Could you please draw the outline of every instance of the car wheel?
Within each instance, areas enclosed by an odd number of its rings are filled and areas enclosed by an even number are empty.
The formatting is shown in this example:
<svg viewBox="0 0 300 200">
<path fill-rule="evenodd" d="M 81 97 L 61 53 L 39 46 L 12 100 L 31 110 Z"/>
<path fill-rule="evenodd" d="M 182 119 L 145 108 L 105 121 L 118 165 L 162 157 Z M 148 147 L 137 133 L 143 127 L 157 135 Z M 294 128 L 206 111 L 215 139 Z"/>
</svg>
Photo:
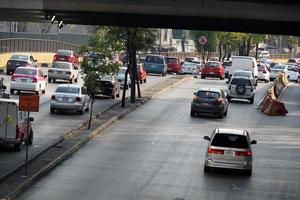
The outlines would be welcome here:
<svg viewBox="0 0 300 200">
<path fill-rule="evenodd" d="M 209 167 L 205 165 L 204 166 L 204 173 L 206 173 L 210 172 L 210 167 Z"/>
<path fill-rule="evenodd" d="M 48 83 L 51 83 L 51 78 L 48 78 Z"/>
<path fill-rule="evenodd" d="M 228 111 L 228 107 L 227 110 L 224 112 L 224 116 L 227 116 Z"/>
<path fill-rule="evenodd" d="M 114 91 L 111 96 L 112 99 L 115 99 L 116 97 L 116 93 Z"/>
<path fill-rule="evenodd" d="M 73 81 L 75 81 L 76 84 L 78 82 L 78 78 L 77 78 Z"/>
<path fill-rule="evenodd" d="M 40 90 L 39 92 L 39 90 L 34 92 L 36 93 L 34 94 L 39 95 Z"/>
<path fill-rule="evenodd" d="M 227 97 L 228 102 L 231 102 L 231 98 L 229 97 Z"/>
<path fill-rule="evenodd" d="M 53 113 L 51 114 L 55 113 L 55 109 L 54 108 L 50 108 L 50 113 Z"/>
<path fill-rule="evenodd" d="M 250 104 L 253 104 L 254 102 L 254 98 L 253 96 L 250 100 Z"/>
<path fill-rule="evenodd" d="M 70 85 L 71 84 L 73 83 L 73 79 L 72 77 L 69 81 Z"/>
<path fill-rule="evenodd" d="M 6 75 L 10 75 L 10 72 L 8 71 L 6 71 Z"/>
<path fill-rule="evenodd" d="M 10 89 L 10 94 L 12 94 L 13 95 L 15 90 L 14 89 Z"/>
<path fill-rule="evenodd" d="M 145 77 L 144 82 L 145 84 L 147 81 Z"/>
<path fill-rule="evenodd" d="M 190 116 L 193 117 L 197 116 L 196 115 L 195 111 L 193 110 L 190 111 Z"/>
<path fill-rule="evenodd" d="M 219 113 L 218 115 L 219 119 L 223 119 L 224 115 L 223 113 Z"/>
<path fill-rule="evenodd" d="M 16 152 L 20 152 L 22 148 L 22 142 L 18 143 L 15 143 L 14 148 Z"/>
<path fill-rule="evenodd" d="M 201 79 L 205 79 L 205 76 L 201 75 Z"/>
<path fill-rule="evenodd" d="M 84 111 L 84 109 L 80 110 L 77 112 L 81 115 L 83 115 Z"/>
<path fill-rule="evenodd" d="M 140 80 L 140 84 L 144 83 L 142 82 L 144 81 Z"/>
<path fill-rule="evenodd" d="M 46 89 L 45 89 L 41 91 L 43 92 L 41 93 L 45 94 L 46 93 Z"/>
<path fill-rule="evenodd" d="M 25 140 L 25 145 L 27 142 L 28 139 L 28 145 L 32 145 L 33 143 L 33 132 L 31 128 L 29 136 L 27 140 Z"/>
<path fill-rule="evenodd" d="M 252 168 L 248 170 L 245 170 L 244 172 L 246 176 L 251 176 L 252 174 Z"/>
</svg>

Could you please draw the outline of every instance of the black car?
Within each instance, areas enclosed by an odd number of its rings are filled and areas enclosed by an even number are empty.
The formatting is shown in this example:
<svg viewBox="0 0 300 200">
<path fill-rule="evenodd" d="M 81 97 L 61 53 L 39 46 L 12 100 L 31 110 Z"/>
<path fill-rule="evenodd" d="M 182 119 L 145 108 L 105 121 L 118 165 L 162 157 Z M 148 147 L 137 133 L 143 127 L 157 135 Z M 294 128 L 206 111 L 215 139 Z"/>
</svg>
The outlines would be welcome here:
<svg viewBox="0 0 300 200">
<path fill-rule="evenodd" d="M 226 95 L 224 91 L 222 89 L 212 88 L 203 88 L 194 93 L 193 99 L 191 103 L 191 108 L 190 113 L 191 117 L 195 117 L 197 113 L 201 113 L 212 114 L 216 115 L 220 118 L 222 118 L 227 115 L 228 109 L 228 100 L 226 99 Z"/>
<path fill-rule="evenodd" d="M 13 74 L 18 67 L 37 67 L 37 63 L 36 65 L 37 60 L 35 60 L 31 54 L 23 53 L 13 53 L 9 60 L 7 61 L 6 68 L 6 74 L 8 75 Z"/>
<path fill-rule="evenodd" d="M 104 75 L 99 78 L 98 82 L 100 85 L 100 92 L 97 94 L 103 94 L 101 95 L 109 96 L 113 99 L 120 96 L 120 83 L 115 75 Z"/>
</svg>

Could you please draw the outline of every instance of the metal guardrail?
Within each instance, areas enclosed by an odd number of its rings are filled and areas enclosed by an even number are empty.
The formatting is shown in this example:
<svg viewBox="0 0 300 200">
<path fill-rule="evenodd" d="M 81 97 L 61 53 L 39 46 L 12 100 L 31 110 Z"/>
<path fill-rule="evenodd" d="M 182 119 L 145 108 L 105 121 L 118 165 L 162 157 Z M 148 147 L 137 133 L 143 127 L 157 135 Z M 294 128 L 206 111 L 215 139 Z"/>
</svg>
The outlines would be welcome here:
<svg viewBox="0 0 300 200">
<path fill-rule="evenodd" d="M 37 39 L 19 38 L 11 38 L 7 39 L 0 39 L 0 53 L 21 52 L 55 52 L 60 49 L 65 49 L 72 50 L 77 53 L 79 52 L 79 45 L 76 45 L 64 42 L 52 40 Z"/>
</svg>

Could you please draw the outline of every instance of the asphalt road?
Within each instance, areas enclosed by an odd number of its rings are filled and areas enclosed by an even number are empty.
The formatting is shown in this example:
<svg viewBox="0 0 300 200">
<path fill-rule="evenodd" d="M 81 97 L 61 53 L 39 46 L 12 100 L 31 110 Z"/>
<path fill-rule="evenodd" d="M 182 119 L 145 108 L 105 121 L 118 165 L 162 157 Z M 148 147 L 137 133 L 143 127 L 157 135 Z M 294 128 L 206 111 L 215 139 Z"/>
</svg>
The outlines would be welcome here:
<svg viewBox="0 0 300 200">
<path fill-rule="evenodd" d="M 76 113 L 62 113 L 50 114 L 50 102 L 51 96 L 56 88 L 60 83 L 67 83 L 61 80 L 61 82 L 53 83 L 49 83 L 45 94 L 40 94 L 40 109 L 38 113 L 33 113 L 29 114 L 34 117 L 33 127 L 34 137 L 34 141 L 32 146 L 29 146 L 29 157 L 32 157 L 42 151 L 49 146 L 61 136 L 73 129 L 74 129 L 89 118 L 89 113 L 85 111 L 84 115 L 79 115 Z M 8 147 L 6 146 L 0 146 L 0 177 L 8 172 L 21 163 L 24 163 L 25 157 L 25 145 L 21 152 L 15 152 L 13 146 Z M 104 97 L 100 97 L 95 100 L 93 114 L 95 115 L 98 113 L 103 111 L 111 106 L 115 103 L 121 100 L 121 97 L 113 100 L 109 98 Z M 172 75 L 165 77 L 158 76 L 152 75 L 153 76 L 148 76 L 146 84 L 140 84 L 142 91 L 148 88 L 161 81 L 165 80 Z M 5 85 L 8 87 L 7 90 L 9 93 L 9 81 L 11 76 L 1 75 L 4 79 Z M 17 95 L 11 95 L 12 99 L 17 99 L 20 97 Z M 130 90 L 125 91 L 128 97 L 130 93 Z M 83 84 L 81 80 L 79 80 L 78 84 Z M 42 70 L 47 71 L 47 67 Z"/>
<path fill-rule="evenodd" d="M 217 87 L 226 88 L 224 81 L 191 79 L 155 98 L 105 130 L 104 134 L 95 138 L 71 157 L 41 180 L 32 186 L 17 199 L 24 200 L 50 200 L 54 199 L 75 200 L 87 199 L 92 200 L 131 200 L 135 199 L 152 200 L 210 200 L 258 200 L 265 199 L 300 200 L 300 150 L 299 121 L 292 117 L 270 117 L 262 114 L 254 108 L 265 93 L 269 84 L 260 83 L 257 89 L 255 101 L 253 105 L 243 102 L 230 102 L 228 116 L 223 119 L 205 116 L 197 118 L 190 118 L 190 102 L 194 91 L 201 86 Z M 233 171 L 203 173 L 204 156 L 207 143 L 202 137 L 210 134 L 215 127 L 225 127 L 247 129 L 259 143 L 253 146 L 254 160 L 252 177 L 247 177 Z"/>
</svg>

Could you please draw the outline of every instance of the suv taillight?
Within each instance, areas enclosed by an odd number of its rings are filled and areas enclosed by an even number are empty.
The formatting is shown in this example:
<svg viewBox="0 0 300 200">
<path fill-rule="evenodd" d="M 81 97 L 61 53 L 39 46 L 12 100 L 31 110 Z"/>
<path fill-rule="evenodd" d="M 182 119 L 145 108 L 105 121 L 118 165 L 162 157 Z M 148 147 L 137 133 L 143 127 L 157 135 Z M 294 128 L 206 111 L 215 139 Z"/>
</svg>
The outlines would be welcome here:
<svg viewBox="0 0 300 200">
<path fill-rule="evenodd" d="M 224 150 L 221 150 L 209 148 L 208 151 L 208 153 L 213 154 L 225 155 L 224 154 Z"/>
<path fill-rule="evenodd" d="M 216 103 L 219 105 L 223 104 L 224 102 L 225 101 L 221 98 L 220 98 L 216 100 Z"/>
<path fill-rule="evenodd" d="M 241 151 L 235 151 L 235 156 L 252 156 L 252 152 L 250 151 L 245 151 L 247 152 Z"/>
</svg>

